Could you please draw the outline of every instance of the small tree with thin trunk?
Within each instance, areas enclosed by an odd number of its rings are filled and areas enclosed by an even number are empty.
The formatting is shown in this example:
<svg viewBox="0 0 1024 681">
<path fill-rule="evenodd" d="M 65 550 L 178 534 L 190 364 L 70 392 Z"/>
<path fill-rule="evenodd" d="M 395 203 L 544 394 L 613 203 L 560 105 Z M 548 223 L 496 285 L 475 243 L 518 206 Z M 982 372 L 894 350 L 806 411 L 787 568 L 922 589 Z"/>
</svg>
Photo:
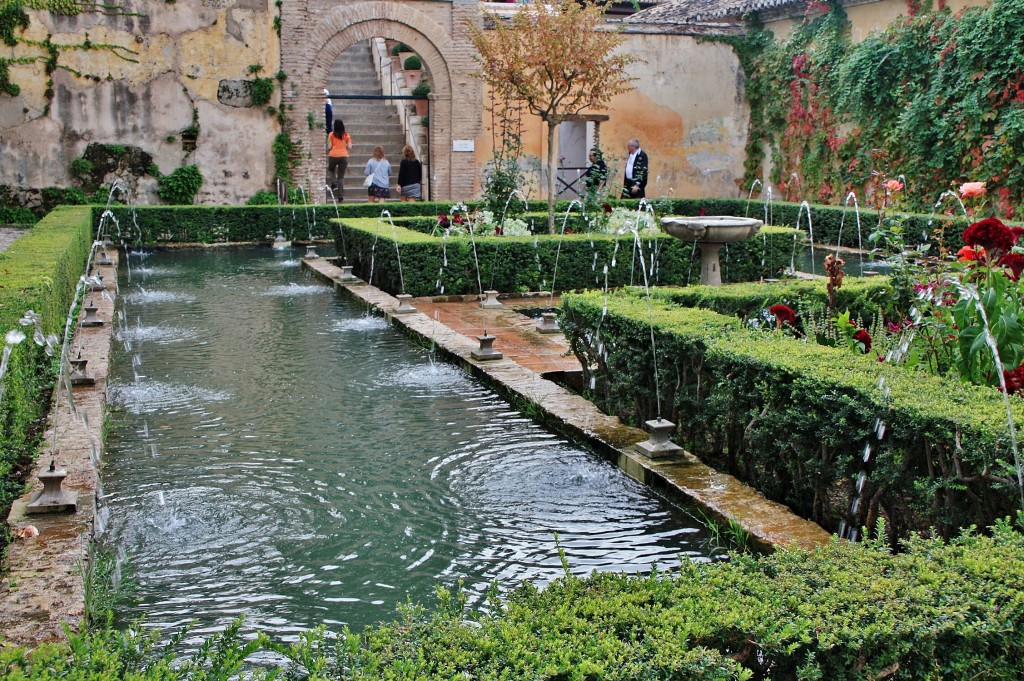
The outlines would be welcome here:
<svg viewBox="0 0 1024 681">
<path fill-rule="evenodd" d="M 633 90 L 633 78 L 625 72 L 629 65 L 642 60 L 633 55 L 615 52 L 624 39 L 617 31 L 606 30 L 601 24 L 601 10 L 597 5 L 580 3 L 573 0 L 557 0 L 552 4 L 534 0 L 508 20 L 494 14 L 485 15 L 494 25 L 487 30 L 476 24 L 469 24 L 470 37 L 479 54 L 476 58 L 482 70 L 480 76 L 498 97 L 507 101 L 518 100 L 547 124 L 548 153 L 547 162 L 548 223 L 550 233 L 554 233 L 554 205 L 556 172 L 555 133 L 558 125 L 588 110 L 601 109 L 615 96 Z"/>
</svg>

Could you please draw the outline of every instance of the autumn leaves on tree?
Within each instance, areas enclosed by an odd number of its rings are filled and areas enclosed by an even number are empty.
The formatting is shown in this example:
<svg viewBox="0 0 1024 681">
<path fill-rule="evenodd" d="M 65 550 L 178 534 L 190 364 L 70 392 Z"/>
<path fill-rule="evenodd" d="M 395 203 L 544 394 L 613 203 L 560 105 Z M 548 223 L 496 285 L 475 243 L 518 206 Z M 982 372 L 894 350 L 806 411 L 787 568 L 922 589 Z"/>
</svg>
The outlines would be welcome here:
<svg viewBox="0 0 1024 681">
<path fill-rule="evenodd" d="M 469 24 L 470 37 L 479 54 L 480 76 L 500 102 L 520 101 L 532 113 L 540 117 L 547 125 L 547 183 L 549 232 L 554 234 L 554 205 L 556 173 L 555 132 L 558 125 L 580 114 L 604 108 L 615 96 L 633 90 L 633 78 L 627 74 L 627 66 L 642 60 L 634 55 L 616 52 L 624 39 L 619 33 L 602 26 L 601 9 L 596 5 L 579 3 L 569 0 L 549 4 L 535 0 L 508 19 L 494 14 L 485 14 L 485 21 L 494 25 L 486 30 L 478 24 Z"/>
</svg>

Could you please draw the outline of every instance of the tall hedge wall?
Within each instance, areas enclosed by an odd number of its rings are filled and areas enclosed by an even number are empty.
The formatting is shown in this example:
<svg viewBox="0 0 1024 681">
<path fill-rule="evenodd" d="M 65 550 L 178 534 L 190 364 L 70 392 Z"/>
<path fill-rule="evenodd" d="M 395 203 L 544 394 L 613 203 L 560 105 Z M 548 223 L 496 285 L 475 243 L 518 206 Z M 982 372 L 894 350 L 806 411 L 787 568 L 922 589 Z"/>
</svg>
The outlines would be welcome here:
<svg viewBox="0 0 1024 681">
<path fill-rule="evenodd" d="M 652 301 L 657 362 L 653 359 L 647 300 L 641 290 L 630 289 L 607 296 L 593 292 L 563 297 L 561 326 L 584 367 L 585 385 L 594 380 L 593 398 L 602 409 L 636 425 L 658 416 L 655 382 L 657 374 L 662 416 L 675 422 L 683 445 L 710 464 L 731 473 L 799 513 L 834 531 L 847 518 L 866 447 L 872 448 L 862 503 L 853 520 L 859 527 L 884 514 L 898 536 L 934 528 L 946 537 L 969 525 L 983 526 L 1021 506 L 1012 463 L 1005 403 L 998 392 L 892 366 L 842 348 L 824 347 L 792 337 L 755 331 L 733 318 L 705 309 L 678 307 L 671 294 L 659 292 Z M 1024 401 L 1013 399 L 1015 423 L 1024 423 Z M 876 435 L 879 418 L 886 426 L 880 445 Z"/>
<path fill-rule="evenodd" d="M 32 340 L 33 327 L 21 327 L 19 321 L 29 309 L 41 315 L 45 333 L 63 335 L 63 328 L 80 277 L 84 271 L 92 241 L 91 209 L 87 207 L 63 207 L 54 210 L 0 254 L 0 334 L 15 329 L 22 329 L 29 337 L 13 348 L 8 369 L 4 378 L 5 390 L 0 407 L 0 512 L 5 519 L 12 502 L 21 492 L 21 475 L 32 462 L 41 438 L 49 402 L 48 396 L 56 377 L 57 359 L 48 357 Z"/>
<path fill-rule="evenodd" d="M 401 219 L 394 224 L 373 219 L 343 219 L 339 224 L 338 253 L 346 253 L 358 276 L 391 293 L 405 292 L 417 296 L 441 294 L 472 294 L 491 289 L 503 292 L 603 288 L 605 282 L 604 267 L 608 265 L 608 286 L 643 285 L 644 273 L 632 237 L 603 234 L 568 234 L 561 236 L 438 238 L 401 226 Z M 725 281 L 748 281 L 777 276 L 790 261 L 795 231 L 782 228 L 763 228 L 761 234 L 745 242 L 730 245 L 729 252 L 722 251 L 722 274 Z M 642 239 L 649 283 L 683 285 L 700 279 L 700 260 L 691 243 L 685 243 L 662 233 Z M 480 275 L 477 281 L 477 261 Z"/>
</svg>

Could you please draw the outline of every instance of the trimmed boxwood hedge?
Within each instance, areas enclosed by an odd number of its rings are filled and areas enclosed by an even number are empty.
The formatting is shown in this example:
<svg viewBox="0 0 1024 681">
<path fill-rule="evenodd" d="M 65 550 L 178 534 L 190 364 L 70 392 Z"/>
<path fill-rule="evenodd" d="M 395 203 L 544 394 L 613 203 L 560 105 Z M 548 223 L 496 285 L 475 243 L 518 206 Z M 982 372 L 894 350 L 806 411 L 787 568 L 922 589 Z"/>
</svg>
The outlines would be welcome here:
<svg viewBox="0 0 1024 681">
<path fill-rule="evenodd" d="M 934 529 L 946 537 L 969 525 L 986 526 L 1019 506 L 1019 492 L 1007 461 L 1013 464 L 1003 395 L 986 387 L 974 386 L 879 363 L 873 356 L 855 354 L 845 348 L 825 347 L 787 336 L 754 331 L 735 318 L 704 309 L 682 308 L 671 302 L 672 294 L 660 292 L 651 300 L 662 413 L 658 413 L 647 300 L 642 289 L 628 289 L 605 296 L 596 291 L 564 297 L 560 325 L 584 368 L 584 384 L 594 385 L 592 398 L 602 409 L 636 425 L 660 415 L 676 423 L 682 444 L 712 466 L 729 472 L 802 515 L 834 531 L 847 518 L 866 446 L 873 448 L 862 503 L 854 521 L 858 527 L 884 514 L 897 536 Z M 1024 423 L 1024 400 L 1012 399 L 1015 423 Z M 886 426 L 880 446 L 875 434 L 879 418 Z"/>
<path fill-rule="evenodd" d="M 65 207 L 54 210 L 24 234 L 0 255 L 0 333 L 21 328 L 29 337 L 13 348 L 4 382 L 6 387 L 0 407 L 0 513 L 6 518 L 10 505 L 22 490 L 21 475 L 32 462 L 37 451 L 45 425 L 44 420 L 49 403 L 47 397 L 56 379 L 57 359 L 49 357 L 31 340 L 33 327 L 21 327 L 19 321 L 30 308 L 41 316 L 45 333 L 61 335 L 80 277 L 84 271 L 92 241 L 91 210 L 87 207 Z M 6 532 L 0 535 L 0 545 L 5 544 Z"/>
<path fill-rule="evenodd" d="M 439 589 L 435 607 L 405 606 L 398 619 L 355 634 L 347 630 L 335 636 L 317 628 L 289 644 L 274 644 L 264 635 L 246 641 L 234 625 L 188 654 L 156 644 L 155 635 L 137 625 L 124 632 L 107 628 L 92 632 L 72 632 L 69 642 L 45 645 L 30 653 L 22 648 L 0 646 L 0 677 L 20 681 L 48 681 L 52 679 L 146 680 L 264 678 L 438 681 L 520 679 L 628 681 L 683 679 L 696 681 L 826 679 L 830 681 L 988 679 L 1008 681 L 1024 677 L 1024 551 L 1024 537 L 1003 522 L 988 536 L 964 535 L 947 544 L 937 539 L 911 538 L 896 555 L 876 543 L 854 544 L 838 540 L 815 551 L 785 550 L 766 557 L 735 557 L 728 563 L 685 562 L 670 575 L 637 576 L 598 572 L 586 578 L 564 576 L 541 590 L 527 583 L 504 599 L 491 599 L 486 613 L 468 612 L 460 590 Z M 255 671 L 245 660 L 254 653 L 261 656 Z"/>
<path fill-rule="evenodd" d="M 644 276 L 638 256 L 634 257 L 632 237 L 603 234 L 567 234 L 563 236 L 477 237 L 439 238 L 403 226 L 401 218 L 391 222 L 374 219 L 342 219 L 337 251 L 344 254 L 358 276 L 390 293 L 406 292 L 415 296 L 469 294 L 491 289 L 503 292 L 603 288 L 605 283 L 604 266 L 609 265 L 608 286 L 643 284 Z M 730 246 L 729 254 L 722 253 L 722 274 L 725 281 L 747 281 L 778 275 L 790 259 L 795 230 L 767 227 L 756 238 Z M 700 260 L 693 257 L 694 245 L 660 233 L 641 240 L 648 259 L 648 280 L 652 285 L 683 284 L 700 279 Z M 478 284 L 476 262 L 480 264 L 480 280 Z M 422 220 L 413 226 L 423 229 Z"/>
<path fill-rule="evenodd" d="M 666 302 L 684 307 L 698 307 L 713 310 L 722 314 L 748 318 L 777 303 L 785 304 L 795 310 L 804 302 L 825 310 L 828 305 L 827 291 L 821 281 L 790 280 L 776 283 L 757 282 L 719 287 L 709 287 L 697 285 L 680 288 L 659 288 L 652 291 L 652 295 Z M 867 278 L 845 278 L 835 295 L 837 310 L 850 310 L 852 319 L 859 318 L 869 320 L 879 313 L 890 319 L 897 318 L 896 300 L 888 277 L 871 277 Z"/>
</svg>

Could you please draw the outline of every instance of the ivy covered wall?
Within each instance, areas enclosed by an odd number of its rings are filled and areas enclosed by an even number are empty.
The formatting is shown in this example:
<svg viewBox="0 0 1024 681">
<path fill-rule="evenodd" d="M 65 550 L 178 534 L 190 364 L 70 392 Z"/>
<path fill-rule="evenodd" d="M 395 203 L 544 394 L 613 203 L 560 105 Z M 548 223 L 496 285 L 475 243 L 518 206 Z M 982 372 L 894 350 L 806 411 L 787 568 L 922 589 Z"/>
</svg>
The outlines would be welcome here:
<svg viewBox="0 0 1024 681">
<path fill-rule="evenodd" d="M 897 178 L 906 186 L 895 199 L 906 209 L 929 212 L 943 191 L 968 180 L 988 182 L 988 209 L 1004 217 L 1014 217 L 1024 205 L 1024 0 L 995 0 L 987 7 L 968 7 L 956 12 L 921 2 L 885 29 L 855 43 L 847 15 L 838 3 L 815 3 L 816 12 L 805 17 L 786 38 L 779 39 L 763 28 L 740 38 L 730 38 L 744 66 L 751 119 L 744 184 L 748 188 L 755 179 L 767 180 L 787 199 L 840 203 L 854 190 L 863 204 L 865 195 L 881 201 L 881 184 Z"/>
</svg>

